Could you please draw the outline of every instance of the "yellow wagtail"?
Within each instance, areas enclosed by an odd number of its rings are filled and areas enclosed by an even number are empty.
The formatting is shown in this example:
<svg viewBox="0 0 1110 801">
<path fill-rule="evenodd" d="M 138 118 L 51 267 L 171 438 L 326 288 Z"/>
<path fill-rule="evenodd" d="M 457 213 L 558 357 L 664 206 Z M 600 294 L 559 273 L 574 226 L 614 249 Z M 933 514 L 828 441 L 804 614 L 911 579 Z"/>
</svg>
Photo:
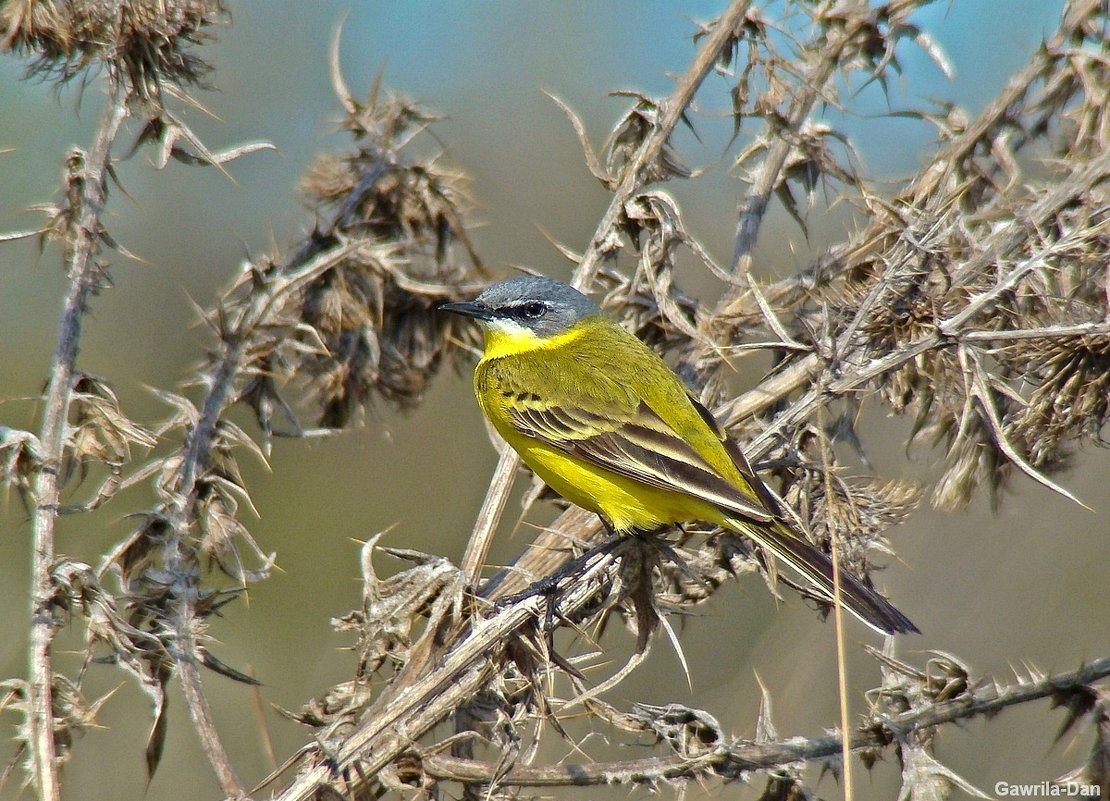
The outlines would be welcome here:
<svg viewBox="0 0 1110 801">
<path fill-rule="evenodd" d="M 491 285 L 471 302 L 447 303 L 439 308 L 477 319 L 484 330 L 485 352 L 473 375 L 478 404 L 500 434 L 538 476 L 566 499 L 597 514 L 616 533 L 649 532 L 685 521 L 702 520 L 748 536 L 804 576 L 824 599 L 833 600 L 833 570 L 830 558 L 799 535 L 779 513 L 778 503 L 707 409 L 689 391 L 659 355 L 603 313 L 595 303 L 568 285 L 546 277 L 522 276 Z M 917 632 L 915 625 L 877 592 L 843 570 L 839 573 L 843 607 L 868 624 L 883 633 Z"/>
</svg>

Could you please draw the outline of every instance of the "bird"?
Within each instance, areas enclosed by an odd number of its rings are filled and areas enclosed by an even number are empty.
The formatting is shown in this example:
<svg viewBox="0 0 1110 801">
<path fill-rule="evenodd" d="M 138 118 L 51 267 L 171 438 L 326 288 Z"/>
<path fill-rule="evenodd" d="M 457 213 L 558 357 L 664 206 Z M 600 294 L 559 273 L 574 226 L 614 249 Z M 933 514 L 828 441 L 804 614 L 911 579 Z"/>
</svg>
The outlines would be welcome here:
<svg viewBox="0 0 1110 801">
<path fill-rule="evenodd" d="M 443 303 L 439 309 L 476 320 L 483 330 L 484 351 L 472 378 L 480 411 L 533 472 L 564 499 L 598 515 L 611 532 L 621 535 L 659 531 L 690 521 L 704 521 L 746 536 L 801 575 L 823 599 L 833 602 L 833 566 L 829 555 L 809 542 L 786 517 L 776 497 L 752 469 L 741 450 L 659 354 L 604 313 L 594 301 L 564 282 L 538 275 L 522 275 L 492 284 L 470 301 Z M 920 632 L 914 624 L 879 593 L 844 570 L 839 571 L 842 607 L 877 631 L 886 634 Z"/>
</svg>

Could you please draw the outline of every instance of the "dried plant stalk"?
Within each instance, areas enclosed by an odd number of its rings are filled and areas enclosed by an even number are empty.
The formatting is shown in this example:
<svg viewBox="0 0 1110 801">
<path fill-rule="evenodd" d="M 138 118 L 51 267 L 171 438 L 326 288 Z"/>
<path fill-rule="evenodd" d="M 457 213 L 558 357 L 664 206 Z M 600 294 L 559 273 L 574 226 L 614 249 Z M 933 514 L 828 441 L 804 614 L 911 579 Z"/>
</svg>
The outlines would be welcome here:
<svg viewBox="0 0 1110 801">
<path fill-rule="evenodd" d="M 64 305 L 50 379 L 46 389 L 42 426 L 39 438 L 41 466 L 37 473 L 33 494 L 35 504 L 32 529 L 34 563 L 32 576 L 30 680 L 28 686 L 30 713 L 30 741 L 36 789 L 42 799 L 53 801 L 60 798 L 55 742 L 52 688 L 54 681 L 50 649 L 60 623 L 55 616 L 55 527 L 60 501 L 59 473 L 64 456 L 66 424 L 72 399 L 76 360 L 80 342 L 81 322 L 90 295 L 102 281 L 101 267 L 95 259 L 100 250 L 101 214 L 104 208 L 111 149 L 128 114 L 128 95 L 124 88 L 118 87 L 98 131 L 96 143 L 87 157 L 75 156 L 70 179 L 79 192 L 66 237 L 67 267 L 71 282 Z"/>
</svg>

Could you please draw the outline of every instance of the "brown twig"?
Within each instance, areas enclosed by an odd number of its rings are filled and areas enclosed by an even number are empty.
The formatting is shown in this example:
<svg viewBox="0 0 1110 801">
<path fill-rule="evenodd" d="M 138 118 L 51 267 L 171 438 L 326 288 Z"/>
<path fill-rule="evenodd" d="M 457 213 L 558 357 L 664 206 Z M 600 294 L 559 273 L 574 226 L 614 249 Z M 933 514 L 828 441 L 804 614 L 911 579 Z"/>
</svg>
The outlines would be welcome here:
<svg viewBox="0 0 1110 801">
<path fill-rule="evenodd" d="M 52 572 L 55 560 L 55 528 L 59 505 L 59 477 L 65 448 L 66 426 L 72 397 L 76 360 L 80 344 L 82 320 L 90 294 L 100 285 L 101 267 L 96 260 L 102 240 L 101 215 L 105 205 L 111 150 L 128 114 L 128 91 L 118 84 L 112 86 L 109 106 L 98 129 L 95 145 L 69 179 L 79 185 L 77 214 L 66 237 L 67 269 L 70 281 L 59 326 L 58 339 L 45 395 L 40 440 L 43 466 L 36 475 L 34 491 L 32 569 L 30 673 L 30 741 L 34 779 L 40 800 L 57 801 L 60 797 L 55 748 L 52 691 L 53 675 L 50 651 L 57 625 L 54 606 L 55 590 Z"/>
<path fill-rule="evenodd" d="M 774 138 L 757 170 L 749 191 L 740 205 L 730 271 L 735 278 L 742 278 L 751 272 L 752 255 L 759 229 L 770 203 L 771 197 L 782 178 L 781 174 L 787 159 L 795 145 L 792 134 L 799 130 L 824 95 L 827 83 L 842 63 L 842 54 L 859 32 L 866 14 L 842 12 L 848 21 L 847 27 L 825 26 L 825 35 L 816 40 L 820 45 L 820 51 L 815 53 L 815 61 L 801 79 L 799 89 L 791 100 L 789 109 L 777 127 L 779 135 Z"/>
<path fill-rule="evenodd" d="M 625 213 L 625 204 L 642 188 L 651 169 L 661 154 L 673 131 L 686 112 L 696 92 L 738 30 L 751 6 L 750 0 L 734 0 L 718 19 L 685 73 L 680 77 L 672 94 L 661 106 L 658 124 L 641 145 L 634 158 L 626 169 L 610 203 L 597 228 L 572 279 L 572 285 L 585 291 L 590 287 L 603 261 L 612 255 L 611 237 Z"/>
</svg>

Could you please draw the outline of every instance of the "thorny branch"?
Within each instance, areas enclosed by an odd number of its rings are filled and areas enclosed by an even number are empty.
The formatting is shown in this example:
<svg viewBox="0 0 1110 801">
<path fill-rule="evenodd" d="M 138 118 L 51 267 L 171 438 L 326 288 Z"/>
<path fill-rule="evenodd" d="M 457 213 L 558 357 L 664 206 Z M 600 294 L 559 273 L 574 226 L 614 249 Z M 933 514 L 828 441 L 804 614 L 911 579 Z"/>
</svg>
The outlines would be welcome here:
<svg viewBox="0 0 1110 801">
<path fill-rule="evenodd" d="M 203 651 L 198 634 L 201 628 L 198 604 L 202 599 L 195 570 L 191 566 L 195 556 L 189 543 L 190 533 L 200 517 L 198 476 L 210 465 L 218 427 L 228 408 L 239 399 L 234 394 L 241 372 L 250 366 L 245 350 L 255 343 L 255 336 L 260 327 L 273 322 L 273 311 L 285 297 L 297 292 L 351 255 L 355 246 L 344 246 L 324 253 L 297 270 L 273 278 L 266 286 L 266 291 L 252 293 L 247 307 L 240 318 L 231 323 L 221 338 L 219 354 L 210 366 L 208 388 L 200 407 L 200 413 L 187 436 L 184 451 L 172 483 L 175 489 L 168 516 L 173 534 L 166 542 L 165 567 L 175 580 L 168 593 L 174 604 L 172 656 L 188 707 L 207 757 L 229 798 L 246 797 L 247 793 L 238 778 L 212 719 L 211 710 L 201 685 L 200 662 L 197 656 Z"/>
<path fill-rule="evenodd" d="M 854 349 L 852 341 L 855 333 L 867 318 L 876 303 L 863 303 L 835 347 L 837 372 L 825 387 L 826 395 L 811 393 L 792 404 L 790 410 L 776 417 L 774 426 L 767 429 L 747 446 L 757 459 L 765 454 L 769 443 L 779 434 L 809 416 L 818 404 L 827 403 L 830 397 L 842 397 L 929 351 L 953 348 L 964 342 L 984 343 L 1086 334 L 1098 336 L 1107 332 L 1107 324 L 1098 322 L 1013 330 L 964 330 L 963 326 L 993 307 L 999 296 L 1012 289 L 1020 279 L 1044 264 L 1057 252 L 1067 249 L 1072 244 L 1063 240 L 1024 259 L 989 289 L 976 295 L 953 317 L 936 321 L 936 331 L 901 345 L 897 349 L 871 359 L 862 358 L 868 353 L 867 345 Z M 1059 183 L 1056 190 L 1030 207 L 1022 216 L 1035 228 L 1049 225 L 1061 211 L 1110 176 L 1110 154 L 1104 154 Z M 726 426 L 730 426 L 784 399 L 785 395 L 761 386 L 716 411 Z M 971 260 L 1010 259 L 1021 252 L 1026 243 L 1018 226 L 1006 226 L 982 241 Z M 786 379 L 780 376 L 777 383 L 789 393 L 821 371 L 819 354 L 812 354 L 790 366 Z M 877 286 L 885 291 L 890 286 L 880 282 Z M 1082 235 L 1105 233 L 1095 230 Z"/>
<path fill-rule="evenodd" d="M 826 85 L 844 61 L 843 52 L 873 23 L 867 12 L 867 4 L 857 2 L 853 8 L 838 9 L 839 14 L 831 15 L 823 27 L 824 35 L 816 38 L 814 51 L 808 57 L 803 53 L 800 60 L 808 70 L 799 83 L 799 90 L 790 101 L 789 108 L 781 120 L 775 120 L 773 126 L 776 135 L 758 167 L 750 178 L 751 187 L 740 206 L 730 270 L 734 278 L 742 278 L 750 274 L 752 259 L 751 254 L 762 222 L 774 193 L 784 179 L 782 172 L 788 157 L 797 146 L 796 138 L 817 104 L 826 96 Z"/>
<path fill-rule="evenodd" d="M 32 526 L 33 550 L 29 700 L 30 706 L 30 740 L 36 788 L 43 801 L 55 801 L 60 798 L 52 696 L 54 678 L 50 650 L 59 623 L 55 612 L 56 591 L 54 573 L 56 556 L 55 531 L 59 507 L 59 478 L 62 468 L 82 321 L 90 294 L 98 288 L 102 279 L 102 266 L 97 260 L 103 237 L 101 217 L 105 205 L 112 147 L 128 114 L 128 89 L 117 84 L 112 87 L 109 104 L 99 128 L 94 146 L 88 154 L 72 153 L 68 182 L 74 204 L 68 211 L 72 216 L 65 237 L 67 271 L 70 280 L 59 327 L 57 344 L 44 400 L 42 424 L 39 439 L 42 464 L 35 481 Z"/>
<path fill-rule="evenodd" d="M 842 747 L 839 733 L 816 738 L 765 743 L 721 739 L 696 756 L 674 755 L 611 762 L 569 763 L 539 767 L 517 766 L 503 775 L 493 763 L 434 754 L 421 758 L 421 767 L 433 778 L 472 784 L 490 784 L 496 781 L 504 786 L 528 786 L 539 787 L 623 784 L 653 784 L 664 779 L 693 778 L 711 773 L 727 779 L 739 778 L 747 771 L 770 770 L 801 761 L 809 761 L 838 756 Z M 1110 656 L 1088 662 L 1076 670 L 1045 677 L 1034 676 L 1012 684 L 989 683 L 961 697 L 893 715 L 872 715 L 854 730 L 849 747 L 855 752 L 886 747 L 915 733 L 949 723 L 960 722 L 981 715 L 991 716 L 1008 707 L 1050 697 L 1067 697 L 1110 675 Z"/>
</svg>

